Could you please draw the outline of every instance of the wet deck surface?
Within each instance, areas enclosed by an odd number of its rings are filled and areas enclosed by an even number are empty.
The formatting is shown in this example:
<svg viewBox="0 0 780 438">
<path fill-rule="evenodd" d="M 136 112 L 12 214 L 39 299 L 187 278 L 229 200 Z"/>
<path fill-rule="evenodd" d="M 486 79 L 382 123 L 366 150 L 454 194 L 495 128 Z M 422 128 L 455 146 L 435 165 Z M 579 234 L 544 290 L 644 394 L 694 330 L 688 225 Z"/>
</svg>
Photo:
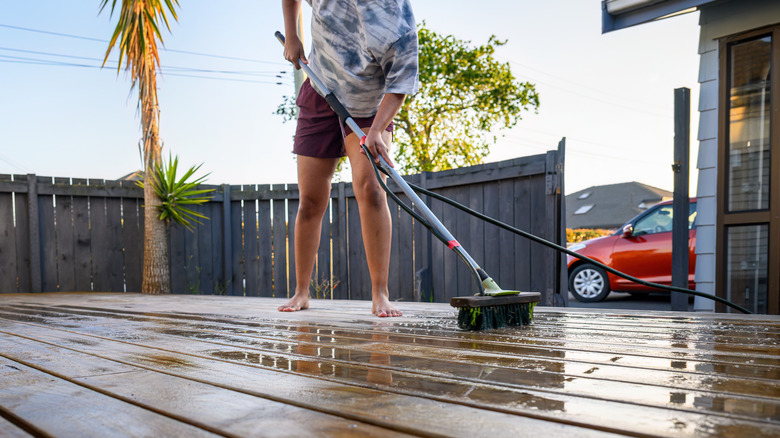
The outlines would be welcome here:
<svg viewBox="0 0 780 438">
<path fill-rule="evenodd" d="M 452 307 L 440 304 L 400 303 L 403 318 L 380 319 L 370 315 L 370 302 L 313 301 L 312 309 L 292 314 L 275 311 L 282 300 L 209 296 L 114 294 L 0 294 L 0 436 L 466 436 L 576 437 L 581 436 L 722 436 L 745 437 L 780 436 L 780 321 L 779 317 L 538 308 L 532 326 L 475 333 L 457 330 Z"/>
</svg>

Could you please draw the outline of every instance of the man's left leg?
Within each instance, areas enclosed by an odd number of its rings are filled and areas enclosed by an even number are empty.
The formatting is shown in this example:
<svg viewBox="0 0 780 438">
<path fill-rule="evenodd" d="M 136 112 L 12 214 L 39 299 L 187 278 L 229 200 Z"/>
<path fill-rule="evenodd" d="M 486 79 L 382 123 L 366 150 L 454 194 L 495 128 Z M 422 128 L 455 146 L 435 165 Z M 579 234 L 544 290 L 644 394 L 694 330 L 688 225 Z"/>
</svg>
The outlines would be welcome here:
<svg viewBox="0 0 780 438">
<path fill-rule="evenodd" d="M 345 140 L 347 153 L 351 164 L 353 180 L 353 187 L 358 204 L 361 221 L 362 234 L 372 285 L 372 312 L 379 317 L 387 317 L 402 316 L 401 312 L 392 305 L 389 299 L 388 283 L 392 228 L 392 223 L 386 195 L 376 179 L 373 168 L 365 155 L 360 153 L 361 148 L 357 137 L 353 132 Z M 386 144 L 390 144 L 392 137 L 391 132 L 382 132 Z M 363 129 L 368 132 L 368 127 Z"/>
</svg>

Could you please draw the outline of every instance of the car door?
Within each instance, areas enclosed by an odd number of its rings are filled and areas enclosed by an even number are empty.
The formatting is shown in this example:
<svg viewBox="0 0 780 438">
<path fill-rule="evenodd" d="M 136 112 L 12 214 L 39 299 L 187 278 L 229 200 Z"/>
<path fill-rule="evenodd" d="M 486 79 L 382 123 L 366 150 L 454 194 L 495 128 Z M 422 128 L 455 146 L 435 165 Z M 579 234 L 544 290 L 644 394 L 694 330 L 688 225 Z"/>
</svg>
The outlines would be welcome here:
<svg viewBox="0 0 780 438">
<path fill-rule="evenodd" d="M 613 268 L 646 281 L 667 285 L 671 285 L 672 257 L 672 234 L 673 208 L 672 204 L 662 204 L 653 208 L 645 215 L 639 218 L 633 226 L 633 231 L 630 237 L 618 238 L 613 251 Z M 695 229 L 694 222 L 696 214 L 696 204 L 692 202 L 689 212 L 689 286 L 693 285 L 693 277 L 695 266 Z M 635 283 L 618 277 L 615 281 L 618 290 L 628 290 L 645 289 Z"/>
<path fill-rule="evenodd" d="M 633 225 L 633 233 L 629 236 L 617 240 L 613 252 L 613 265 L 615 269 L 646 281 L 663 284 L 671 284 L 671 253 L 672 205 L 667 204 L 655 207 L 645 215 L 638 219 Z M 619 278 L 615 281 L 619 289 L 634 289 L 638 285 L 628 280 Z"/>
</svg>

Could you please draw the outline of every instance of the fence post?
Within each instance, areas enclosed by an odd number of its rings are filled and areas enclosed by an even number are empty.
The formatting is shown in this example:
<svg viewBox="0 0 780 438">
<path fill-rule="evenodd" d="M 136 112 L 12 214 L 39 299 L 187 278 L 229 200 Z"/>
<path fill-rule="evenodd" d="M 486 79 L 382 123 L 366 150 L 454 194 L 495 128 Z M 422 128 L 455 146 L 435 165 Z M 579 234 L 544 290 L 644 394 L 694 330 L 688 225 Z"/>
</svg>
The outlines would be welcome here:
<svg viewBox="0 0 780 438">
<path fill-rule="evenodd" d="M 28 211 L 29 237 L 28 241 L 29 245 L 30 261 L 30 276 L 31 292 L 41 292 L 42 288 L 41 254 L 40 247 L 39 213 L 38 208 L 37 176 L 33 174 L 27 174 L 28 188 Z"/>
<path fill-rule="evenodd" d="M 222 268 L 223 272 L 224 292 L 225 295 L 233 295 L 232 272 L 232 256 L 231 201 L 230 184 L 222 184 L 223 196 L 223 245 L 222 249 L 223 253 L 223 264 Z"/>
<path fill-rule="evenodd" d="M 689 171 L 690 149 L 690 88 L 679 88 L 674 90 L 674 101 L 675 115 L 674 126 L 675 130 L 674 143 L 674 163 L 672 167 L 674 174 L 672 245 L 672 286 L 687 288 L 688 284 L 690 243 L 688 226 L 689 208 Z M 678 292 L 671 292 L 671 311 L 688 311 L 688 295 Z"/>
<path fill-rule="evenodd" d="M 564 136 L 560 141 L 558 145 L 556 169 L 559 190 L 557 196 L 557 217 L 555 221 L 558 234 L 558 244 L 564 246 L 567 244 L 566 229 L 566 210 L 564 178 L 565 174 L 565 157 L 566 139 Z M 558 276 L 556 283 L 556 299 L 555 306 L 568 307 L 569 303 L 568 284 L 567 255 L 562 252 L 558 254 L 558 262 L 556 271 Z"/>
</svg>

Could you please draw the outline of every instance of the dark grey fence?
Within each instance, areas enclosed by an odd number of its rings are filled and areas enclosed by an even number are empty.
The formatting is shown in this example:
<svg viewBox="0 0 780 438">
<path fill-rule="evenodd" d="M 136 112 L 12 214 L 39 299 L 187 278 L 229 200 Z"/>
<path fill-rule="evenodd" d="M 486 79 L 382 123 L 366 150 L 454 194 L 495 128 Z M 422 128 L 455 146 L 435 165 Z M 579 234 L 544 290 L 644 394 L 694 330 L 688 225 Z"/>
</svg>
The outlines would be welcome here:
<svg viewBox="0 0 780 438">
<path fill-rule="evenodd" d="M 0 175 L 0 292 L 99 291 L 140 291 L 143 238 L 142 192 L 133 182 L 41 177 L 33 175 Z M 172 289 L 177 293 L 197 293 L 276 297 L 291 296 L 295 288 L 294 253 L 294 221 L 298 208 L 297 185 L 217 185 L 212 201 L 196 208 L 210 219 L 191 231 L 172 225 L 169 236 Z M 447 171 L 409 176 L 408 180 L 514 226 L 554 242 L 565 242 L 562 187 L 564 149 L 563 140 L 556 151 L 541 155 Z M 565 260 L 556 252 L 479 220 L 435 200 L 425 201 L 471 255 L 505 288 L 542 291 L 544 304 L 560 304 L 565 287 Z M 475 293 L 477 285 L 457 257 L 394 203 L 390 202 L 393 221 L 390 275 L 391 299 L 445 302 L 452 296 Z M 330 208 L 325 217 L 312 286 L 323 297 L 339 299 L 370 299 L 371 287 L 362 240 L 358 210 L 350 183 L 335 183 L 332 188 Z"/>
</svg>

